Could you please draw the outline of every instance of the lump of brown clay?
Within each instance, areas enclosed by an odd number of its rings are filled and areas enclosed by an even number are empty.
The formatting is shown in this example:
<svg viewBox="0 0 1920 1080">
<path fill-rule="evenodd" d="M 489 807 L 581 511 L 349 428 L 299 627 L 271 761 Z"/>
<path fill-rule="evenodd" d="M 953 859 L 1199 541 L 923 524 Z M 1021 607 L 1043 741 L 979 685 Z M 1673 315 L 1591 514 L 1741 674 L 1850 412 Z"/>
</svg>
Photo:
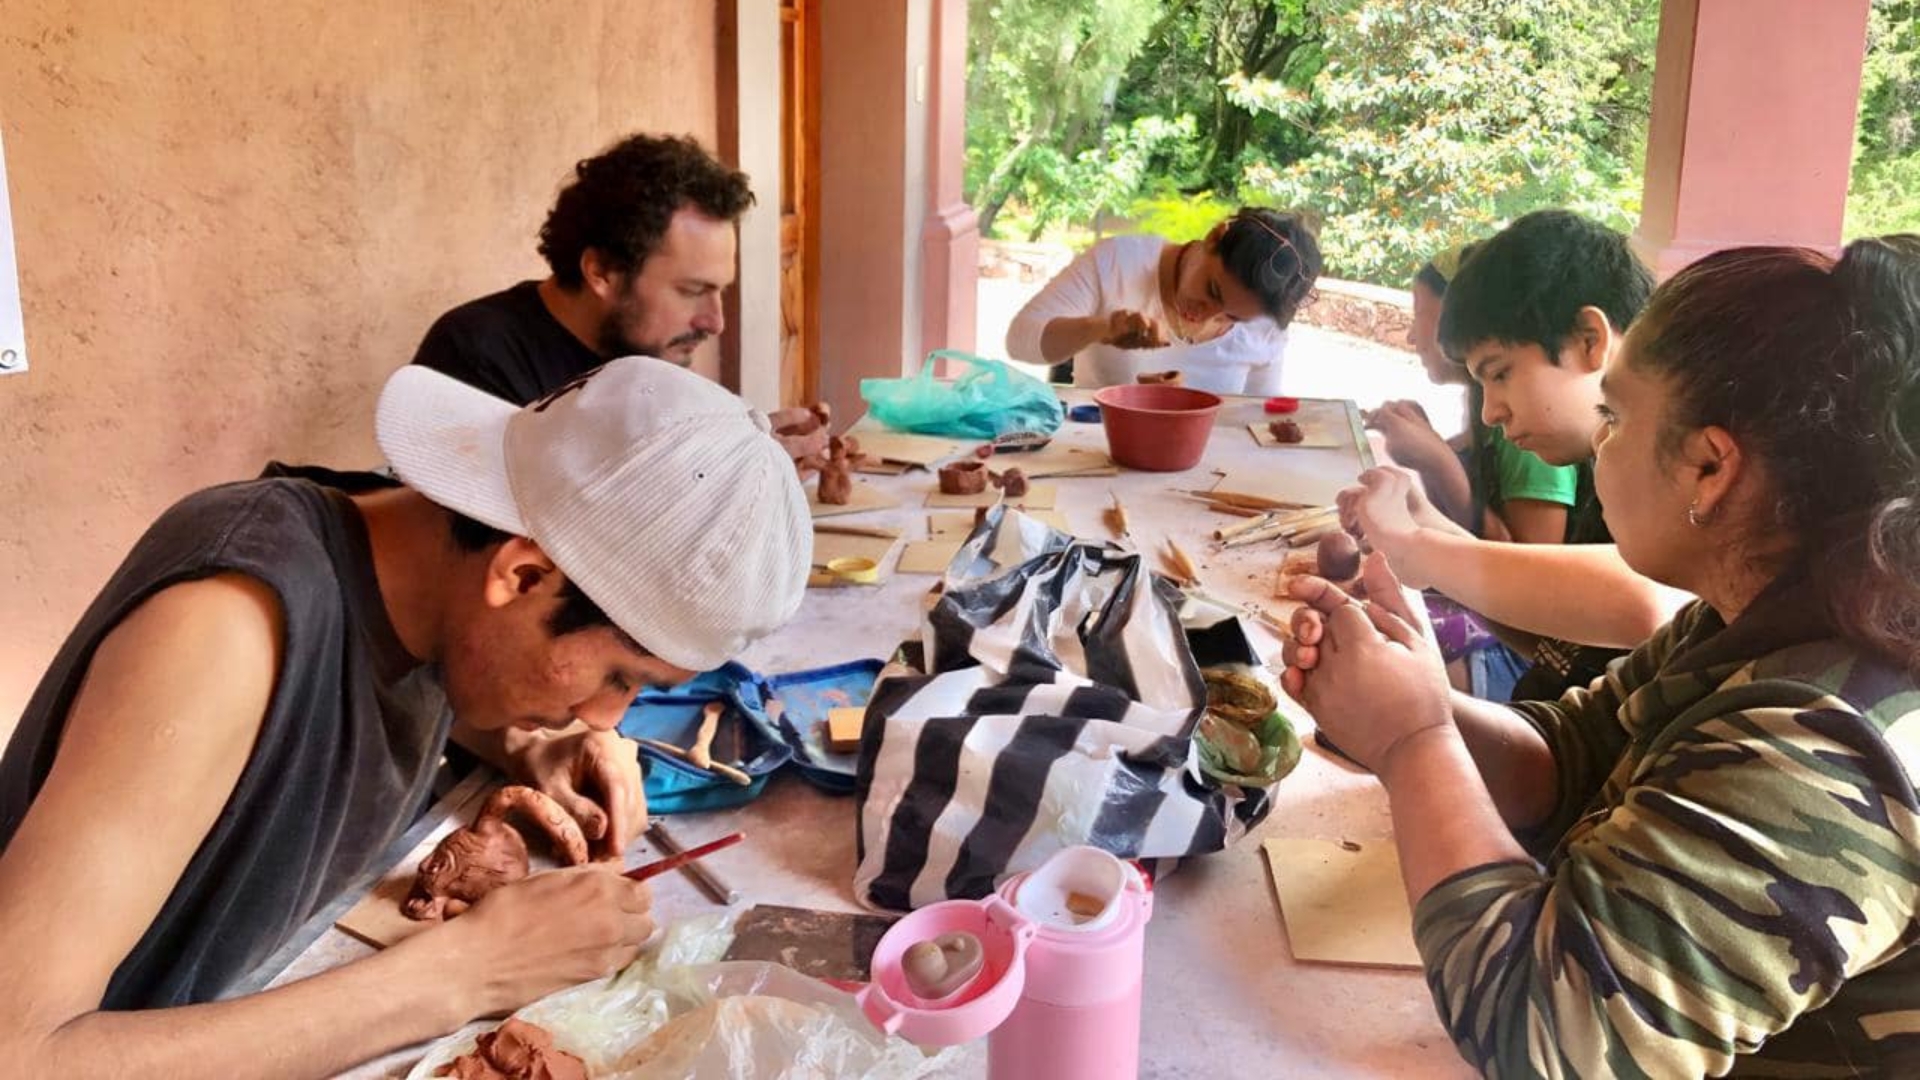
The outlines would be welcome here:
<svg viewBox="0 0 1920 1080">
<path fill-rule="evenodd" d="M 1026 495 L 1029 489 L 1029 483 L 1025 475 L 1017 468 L 1010 468 L 1002 472 L 991 476 L 992 483 L 1008 497 L 1018 497 Z"/>
<path fill-rule="evenodd" d="M 989 473 L 983 463 L 978 461 L 959 461 L 941 468 L 938 473 L 939 487 L 942 493 L 953 495 L 979 494 L 985 490 Z"/>
<path fill-rule="evenodd" d="M 564 865 L 576 865 L 587 860 L 587 843 L 576 821 L 550 797 L 530 787 L 508 785 L 493 793 L 470 826 L 454 830 L 421 863 L 408 897 L 401 904 L 405 916 L 422 922 L 456 917 L 493 889 L 524 878 L 530 869 L 525 838 L 506 818 L 517 810 L 538 823 L 550 837 L 557 857 Z"/>
<path fill-rule="evenodd" d="M 831 406 L 826 403 L 818 403 L 811 406 L 778 410 L 769 416 L 776 440 L 796 463 L 820 457 L 827 451 L 831 419 Z"/>
<path fill-rule="evenodd" d="M 830 439 L 827 459 L 821 464 L 818 492 L 819 501 L 824 504 L 845 505 L 851 500 L 852 482 L 851 471 L 865 456 L 860 452 L 857 439 L 851 436 L 835 436 Z"/>
<path fill-rule="evenodd" d="M 1278 419 L 1269 424 L 1269 432 L 1277 442 L 1285 444 L 1296 444 L 1304 441 L 1304 433 L 1296 421 L 1289 419 Z"/>
<path fill-rule="evenodd" d="M 911 991 L 920 998 L 931 1001 L 945 998 L 963 989 L 979 972 L 984 964 L 984 950 L 977 936 L 963 932 L 952 932 L 911 945 L 902 956 L 902 973 Z"/>
<path fill-rule="evenodd" d="M 583 1059 L 554 1047 L 551 1033 L 536 1025 L 517 1019 L 509 1019 L 496 1030 L 479 1036 L 475 1050 L 444 1065 L 435 1073 L 435 1077 L 449 1077 L 455 1080 L 587 1080 L 588 1075 Z"/>
<path fill-rule="evenodd" d="M 1317 544 L 1315 557 L 1318 575 L 1334 582 L 1343 582 L 1358 575 L 1361 566 L 1362 554 L 1359 545 L 1351 535 L 1344 531 L 1334 530 L 1321 537 Z"/>
<path fill-rule="evenodd" d="M 1183 385 L 1183 373 L 1179 370 L 1168 370 L 1159 372 L 1142 373 L 1136 376 L 1136 383 L 1147 385 L 1161 384 L 1168 385 Z"/>
</svg>

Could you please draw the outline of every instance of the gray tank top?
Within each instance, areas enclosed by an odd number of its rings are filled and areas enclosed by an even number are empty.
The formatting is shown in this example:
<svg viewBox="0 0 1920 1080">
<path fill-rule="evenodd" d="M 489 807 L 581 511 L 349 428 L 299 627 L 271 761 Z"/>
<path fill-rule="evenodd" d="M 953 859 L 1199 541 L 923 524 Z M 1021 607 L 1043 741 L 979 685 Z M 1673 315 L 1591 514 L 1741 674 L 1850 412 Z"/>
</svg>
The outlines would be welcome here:
<svg viewBox="0 0 1920 1080">
<path fill-rule="evenodd" d="M 9 844 L 52 767 L 69 709 L 100 641 L 146 598 L 171 585 L 228 571 L 251 575 L 274 589 L 285 612 L 284 665 L 251 756 L 224 808 L 153 922 L 111 978 L 101 1008 L 140 1009 L 208 1001 L 258 964 L 391 843 L 423 805 L 451 721 L 437 671 L 406 654 L 381 603 L 363 521 L 342 487 L 362 489 L 390 483 L 372 475 L 274 467 L 268 473 L 282 477 L 220 486 L 191 495 L 167 511 L 145 534 L 82 618 L 42 679 L 0 761 L 0 850 Z"/>
</svg>

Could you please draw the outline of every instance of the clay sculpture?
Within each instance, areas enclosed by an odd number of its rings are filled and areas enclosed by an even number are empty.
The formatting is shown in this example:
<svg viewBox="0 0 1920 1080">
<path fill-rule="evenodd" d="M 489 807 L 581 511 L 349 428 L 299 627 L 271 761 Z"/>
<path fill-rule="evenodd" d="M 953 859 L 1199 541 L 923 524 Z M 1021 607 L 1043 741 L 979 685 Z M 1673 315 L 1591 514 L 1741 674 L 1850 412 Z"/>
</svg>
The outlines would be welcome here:
<svg viewBox="0 0 1920 1080">
<path fill-rule="evenodd" d="M 988 478 L 988 471 L 983 463 L 976 461 L 959 461 L 941 468 L 938 473 L 939 487 L 942 493 L 952 495 L 967 495 L 980 493 L 985 490 Z"/>
<path fill-rule="evenodd" d="M 1347 532 L 1335 530 L 1322 536 L 1316 546 L 1316 569 L 1319 576 L 1334 582 L 1344 582 L 1357 576 L 1361 570 L 1362 554 L 1359 543 Z"/>
<path fill-rule="evenodd" d="M 1269 423 L 1269 431 L 1276 441 L 1283 444 L 1296 444 L 1304 441 L 1305 437 L 1304 433 L 1297 422 L 1291 419 L 1280 419 Z"/>
<path fill-rule="evenodd" d="M 1010 468 L 1000 473 L 991 475 L 991 483 L 1009 497 L 1024 497 L 1029 491 L 1029 481 L 1019 468 Z"/>
<path fill-rule="evenodd" d="M 902 956 L 901 971 L 914 994 L 927 1001 L 937 1001 L 956 994 L 978 975 L 984 965 L 984 949 L 976 935 L 963 932 L 951 932 L 911 945 Z"/>
<path fill-rule="evenodd" d="M 440 1067 L 434 1076 L 465 1080 L 587 1080 L 588 1074 L 582 1058 L 553 1047 L 553 1036 L 546 1029 L 519 1019 L 509 1019 L 494 1031 L 478 1036 L 475 1050 Z"/>
<path fill-rule="evenodd" d="M 829 441 L 828 456 L 818 466 L 820 473 L 818 496 L 820 503 L 834 505 L 845 505 L 851 500 L 852 486 L 852 471 L 866 456 L 859 451 L 858 440 L 851 436 L 833 436 Z"/>
<path fill-rule="evenodd" d="M 403 914 L 415 920 L 431 921 L 458 916 L 491 890 L 526 877 L 530 869 L 525 838 L 506 817 L 515 810 L 537 822 L 546 832 L 561 863 L 572 866 L 587 861 L 587 842 L 576 821 L 550 797 L 530 787 L 511 785 L 496 791 L 485 803 L 471 826 L 453 830 L 421 864 L 409 895 L 402 903 Z"/>
</svg>

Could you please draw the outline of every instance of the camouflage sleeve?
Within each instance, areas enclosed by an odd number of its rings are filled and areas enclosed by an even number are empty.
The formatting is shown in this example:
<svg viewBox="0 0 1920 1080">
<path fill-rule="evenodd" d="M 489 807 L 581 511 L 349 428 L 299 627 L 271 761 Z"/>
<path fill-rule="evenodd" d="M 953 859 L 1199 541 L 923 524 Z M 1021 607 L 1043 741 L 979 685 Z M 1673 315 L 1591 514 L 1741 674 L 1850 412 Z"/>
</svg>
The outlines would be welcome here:
<svg viewBox="0 0 1920 1080">
<path fill-rule="evenodd" d="M 1415 908 L 1415 933 L 1437 1008 L 1463 1056 L 1485 1075 L 1503 1077 L 1680 1077 L 1725 1074 L 1735 1060 L 1832 998 L 1845 982 L 1900 953 L 1915 923 L 1920 851 L 1912 776 L 1896 749 L 1913 745 L 1920 712 L 1885 730 L 1842 701 L 1804 684 L 1776 681 L 1732 682 L 1688 711 L 1713 710 L 1647 750 L 1642 767 L 1613 806 L 1580 823 L 1550 871 L 1511 862 L 1466 870 L 1430 890 Z"/>
<path fill-rule="evenodd" d="M 1682 611 L 1633 652 L 1610 665 L 1606 674 L 1587 687 L 1571 688 L 1557 701 L 1513 702 L 1512 707 L 1544 737 L 1555 762 L 1557 801 L 1554 811 L 1536 826 L 1515 831 L 1516 838 L 1534 857 L 1542 859 L 1592 801 L 1623 752 L 1629 733 L 1619 714 L 1621 706 L 1636 689 L 1654 677 L 1679 640 L 1691 629 L 1698 614 L 1698 604 Z"/>
</svg>

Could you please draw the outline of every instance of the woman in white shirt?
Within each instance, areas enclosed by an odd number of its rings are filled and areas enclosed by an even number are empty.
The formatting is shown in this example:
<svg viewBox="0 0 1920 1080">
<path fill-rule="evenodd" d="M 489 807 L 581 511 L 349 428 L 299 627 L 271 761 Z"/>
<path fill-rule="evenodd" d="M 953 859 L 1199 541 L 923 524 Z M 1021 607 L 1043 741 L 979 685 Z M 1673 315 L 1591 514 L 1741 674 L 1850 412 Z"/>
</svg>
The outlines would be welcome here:
<svg viewBox="0 0 1920 1080">
<path fill-rule="evenodd" d="M 1009 326 L 1006 348 L 1013 360 L 1058 365 L 1071 359 L 1074 386 L 1094 387 L 1134 382 L 1141 372 L 1181 371 L 1186 386 L 1218 393 L 1268 396 L 1278 393 L 1288 326 L 1319 275 L 1322 261 L 1314 233 L 1300 215 L 1261 208 L 1242 208 L 1199 240 L 1176 244 L 1151 235 L 1118 236 L 1099 242 L 1078 257 L 1029 301 Z"/>
</svg>

